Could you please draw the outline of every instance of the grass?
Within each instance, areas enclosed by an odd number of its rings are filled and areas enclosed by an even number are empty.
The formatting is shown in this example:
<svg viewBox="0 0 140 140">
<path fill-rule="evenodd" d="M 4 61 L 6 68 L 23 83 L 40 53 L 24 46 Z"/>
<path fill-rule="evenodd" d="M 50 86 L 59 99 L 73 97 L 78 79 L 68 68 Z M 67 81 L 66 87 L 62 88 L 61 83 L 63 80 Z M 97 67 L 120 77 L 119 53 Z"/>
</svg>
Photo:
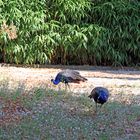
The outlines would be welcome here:
<svg viewBox="0 0 140 140">
<path fill-rule="evenodd" d="M 127 95 L 122 93 L 119 96 L 119 93 L 105 105 L 103 107 L 96 115 L 94 111 L 95 107 L 93 102 L 87 97 L 86 93 L 79 96 L 73 96 L 70 92 L 62 91 L 55 91 L 50 89 L 39 87 L 33 87 L 33 89 L 26 91 L 18 85 L 18 87 L 14 89 L 6 88 L 8 84 L 3 84 L 0 89 L 0 106 L 1 110 L 0 115 L 0 120 L 1 125 L 0 130 L 0 140 L 18 140 L 22 139 L 31 140 L 45 140 L 43 139 L 52 140 L 108 140 L 136 140 L 140 138 L 140 121 L 139 100 L 138 96 L 133 95 L 126 98 Z M 6 115 L 10 115 L 9 120 L 4 118 L 8 116 Z M 2 112 L 5 108 L 9 111 Z M 130 100 L 128 102 L 123 100 Z M 0 83 L 5 82 L 4 80 Z"/>
</svg>

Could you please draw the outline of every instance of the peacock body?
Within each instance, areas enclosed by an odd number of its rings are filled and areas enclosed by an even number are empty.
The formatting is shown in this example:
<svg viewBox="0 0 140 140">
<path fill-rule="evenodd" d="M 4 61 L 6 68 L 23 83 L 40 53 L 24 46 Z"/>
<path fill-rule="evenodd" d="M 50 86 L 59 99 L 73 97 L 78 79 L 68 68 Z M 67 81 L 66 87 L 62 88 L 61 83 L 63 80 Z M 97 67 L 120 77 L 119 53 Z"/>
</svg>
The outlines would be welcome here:
<svg viewBox="0 0 140 140">
<path fill-rule="evenodd" d="M 109 96 L 109 92 L 107 88 L 101 87 L 95 87 L 91 92 L 91 93 L 88 97 L 94 100 L 96 104 L 96 112 L 97 110 L 97 103 L 100 104 L 101 104 L 101 106 L 108 101 Z"/>
<path fill-rule="evenodd" d="M 55 78 L 56 79 L 51 79 L 52 83 L 56 85 L 57 85 L 61 82 L 66 84 L 64 85 L 66 85 L 70 86 L 67 84 L 72 83 L 80 83 L 81 81 L 84 82 L 87 80 L 85 77 L 81 76 L 79 72 L 74 70 L 66 69 L 67 70 L 63 70 L 58 73 Z"/>
</svg>

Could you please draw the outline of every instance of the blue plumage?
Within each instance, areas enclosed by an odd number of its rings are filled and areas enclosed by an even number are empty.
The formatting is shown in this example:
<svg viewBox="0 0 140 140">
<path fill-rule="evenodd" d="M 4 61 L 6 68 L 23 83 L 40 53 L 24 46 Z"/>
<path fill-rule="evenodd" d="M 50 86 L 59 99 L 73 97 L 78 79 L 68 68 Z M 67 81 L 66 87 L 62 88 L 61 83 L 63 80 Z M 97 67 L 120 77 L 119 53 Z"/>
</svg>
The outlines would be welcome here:
<svg viewBox="0 0 140 140">
<path fill-rule="evenodd" d="M 99 95 L 97 101 L 98 102 L 102 104 L 106 102 L 108 99 L 109 95 L 108 91 L 104 90 L 100 90 L 98 94 Z"/>
<path fill-rule="evenodd" d="M 96 111 L 97 109 L 97 103 L 100 104 L 101 104 L 101 107 L 106 101 L 107 103 L 107 101 L 109 97 L 109 93 L 108 89 L 107 89 L 103 87 L 95 87 L 92 91 L 90 95 L 87 97 L 94 99 L 94 100 L 96 104 Z"/>
<path fill-rule="evenodd" d="M 59 73 L 54 80 L 52 79 L 53 84 L 57 85 L 62 81 L 62 77 Z"/>
<path fill-rule="evenodd" d="M 74 70 L 66 69 L 67 70 L 63 70 L 56 75 L 55 79 L 51 79 L 52 83 L 56 85 L 57 85 L 61 82 L 65 83 L 66 86 L 69 86 L 68 83 L 80 83 L 80 81 L 84 81 L 83 82 L 87 80 L 87 79 L 82 76 L 81 76 L 79 72 Z"/>
<path fill-rule="evenodd" d="M 53 84 L 58 85 L 60 82 L 60 80 L 53 80 L 53 82 L 52 80 Z"/>
</svg>

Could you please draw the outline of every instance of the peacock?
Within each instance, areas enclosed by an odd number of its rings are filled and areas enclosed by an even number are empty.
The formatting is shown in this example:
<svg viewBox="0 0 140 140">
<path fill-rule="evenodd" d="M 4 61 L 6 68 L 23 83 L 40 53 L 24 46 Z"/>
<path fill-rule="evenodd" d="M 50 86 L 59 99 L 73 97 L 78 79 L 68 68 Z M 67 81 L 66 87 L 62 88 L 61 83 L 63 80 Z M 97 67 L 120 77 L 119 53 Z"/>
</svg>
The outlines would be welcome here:
<svg viewBox="0 0 140 140">
<path fill-rule="evenodd" d="M 97 107 L 98 107 L 97 103 L 100 104 L 101 104 L 100 107 L 101 108 L 104 103 L 106 103 L 109 97 L 109 93 L 108 89 L 107 89 L 103 87 L 96 87 L 90 92 L 92 93 L 88 96 L 89 98 L 94 100 L 96 105 L 96 113 L 97 111 Z"/>
<path fill-rule="evenodd" d="M 58 73 L 55 78 L 56 79 L 51 79 L 51 82 L 56 85 L 57 85 L 61 82 L 65 84 L 65 88 L 69 87 L 70 89 L 69 83 L 78 83 L 78 85 L 81 81 L 84 82 L 87 80 L 85 77 L 81 76 L 79 72 L 75 70 L 65 69 L 67 70 L 63 70 Z"/>
</svg>

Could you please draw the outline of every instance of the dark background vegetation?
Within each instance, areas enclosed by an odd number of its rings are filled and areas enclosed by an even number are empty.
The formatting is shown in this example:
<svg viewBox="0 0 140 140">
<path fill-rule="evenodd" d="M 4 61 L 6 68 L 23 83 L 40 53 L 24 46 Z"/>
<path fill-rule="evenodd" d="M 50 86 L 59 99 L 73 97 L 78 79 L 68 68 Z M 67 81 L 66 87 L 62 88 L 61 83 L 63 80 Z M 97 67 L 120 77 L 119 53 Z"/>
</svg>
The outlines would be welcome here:
<svg viewBox="0 0 140 140">
<path fill-rule="evenodd" d="M 0 26 L 1 24 L 0 33 L 0 62 L 8 63 L 25 64 L 68 64 L 66 65 L 74 64 L 83 65 L 81 64 L 98 65 L 128 66 L 139 65 L 140 59 L 140 2 L 137 0 L 71 0 L 64 1 L 66 0 L 33 0 L 29 1 L 25 0 L 6 0 L 4 1 L 0 1 Z"/>
</svg>

